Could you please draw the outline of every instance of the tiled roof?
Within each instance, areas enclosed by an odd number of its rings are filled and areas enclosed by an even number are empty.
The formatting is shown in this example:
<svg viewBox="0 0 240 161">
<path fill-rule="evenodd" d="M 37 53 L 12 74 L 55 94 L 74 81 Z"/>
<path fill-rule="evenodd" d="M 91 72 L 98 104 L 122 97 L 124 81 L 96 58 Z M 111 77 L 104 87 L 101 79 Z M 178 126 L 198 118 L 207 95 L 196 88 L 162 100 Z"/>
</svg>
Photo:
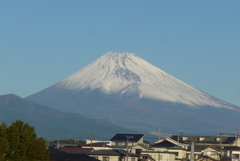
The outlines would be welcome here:
<svg viewBox="0 0 240 161">
<path fill-rule="evenodd" d="M 90 148 L 86 148 L 76 147 L 71 147 L 65 146 L 67 147 L 63 147 L 59 149 L 59 151 L 75 154 L 87 154 L 87 153 L 92 151 L 94 149 Z"/>
<path fill-rule="evenodd" d="M 164 141 L 157 143 L 153 145 L 152 144 L 152 148 L 160 148 L 175 149 L 183 149 L 183 148 L 177 145 L 172 143 L 167 140 L 164 140 Z"/>
<path fill-rule="evenodd" d="M 90 146 L 95 147 L 109 147 L 111 146 L 104 144 L 106 143 L 91 143 L 93 144 L 88 144 L 83 147 L 92 147 Z"/>
<path fill-rule="evenodd" d="M 50 154 L 49 160 L 52 161 L 100 161 L 92 157 L 88 156 L 84 154 L 71 154 L 64 152 L 58 152 L 60 153 Z"/>
<path fill-rule="evenodd" d="M 152 147 L 171 147 L 176 146 L 176 145 L 166 140 L 163 141 L 159 143 L 155 143 L 157 144 L 152 145 Z"/>
<path fill-rule="evenodd" d="M 128 137 L 130 142 L 137 142 L 146 134 L 119 134 L 121 133 L 117 134 L 111 139 L 109 140 L 114 141 L 127 141 L 127 137 Z"/>
<path fill-rule="evenodd" d="M 211 146 L 207 147 L 217 151 L 220 151 L 220 147 L 216 146 Z"/>
<path fill-rule="evenodd" d="M 164 153 L 173 154 L 177 154 L 175 152 L 163 151 L 141 151 L 141 153 Z"/>
<path fill-rule="evenodd" d="M 127 156 L 127 151 L 123 150 L 113 149 L 109 150 L 101 150 L 89 152 L 88 155 L 101 155 L 116 156 Z M 128 153 L 128 156 L 137 157 L 139 157 L 139 155 L 131 153 Z"/>
<path fill-rule="evenodd" d="M 211 146 L 208 145 L 195 145 L 194 147 L 195 151 L 200 151 L 209 147 Z"/>
<path fill-rule="evenodd" d="M 225 146 L 224 145 L 223 150 L 229 150 L 240 151 L 240 147 L 238 146 Z"/>
<path fill-rule="evenodd" d="M 222 136 L 180 136 L 179 138 L 179 142 L 182 143 L 186 143 L 192 141 L 190 140 L 195 140 L 195 141 L 200 143 L 201 142 L 201 143 L 214 144 L 219 144 L 220 142 L 219 140 L 218 142 L 217 138 L 221 138 L 221 142 L 222 144 L 233 144 L 236 139 L 236 137 Z M 176 135 L 172 135 L 170 138 L 176 141 L 178 141 L 178 136 Z M 188 139 L 186 142 L 185 140 L 184 142 L 183 137 L 187 137 Z M 199 138 L 203 138 L 205 139 L 201 141 L 199 140 L 197 139 Z"/>
<path fill-rule="evenodd" d="M 236 139 L 236 137 L 223 137 L 223 139 L 224 139 L 222 143 L 227 144 L 233 144 Z"/>
</svg>

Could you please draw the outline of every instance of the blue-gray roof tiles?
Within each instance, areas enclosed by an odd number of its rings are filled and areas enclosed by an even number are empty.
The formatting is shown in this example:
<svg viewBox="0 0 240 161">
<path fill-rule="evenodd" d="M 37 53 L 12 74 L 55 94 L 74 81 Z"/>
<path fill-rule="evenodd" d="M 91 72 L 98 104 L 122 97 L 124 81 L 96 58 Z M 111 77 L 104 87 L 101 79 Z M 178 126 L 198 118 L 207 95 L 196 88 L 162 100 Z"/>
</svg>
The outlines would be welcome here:
<svg viewBox="0 0 240 161">
<path fill-rule="evenodd" d="M 113 149 L 109 150 L 100 150 L 89 152 L 88 155 L 100 155 L 104 156 L 102 155 L 111 156 L 128 156 L 126 155 L 133 157 L 139 157 L 139 155 L 131 153 L 127 153 L 127 151 L 123 150 L 116 149 Z"/>
<path fill-rule="evenodd" d="M 133 142 L 137 142 L 142 138 L 143 138 L 145 134 L 121 134 L 120 133 L 116 134 L 112 139 L 109 140 L 114 141 L 127 141 L 128 138 L 128 141 Z"/>
</svg>

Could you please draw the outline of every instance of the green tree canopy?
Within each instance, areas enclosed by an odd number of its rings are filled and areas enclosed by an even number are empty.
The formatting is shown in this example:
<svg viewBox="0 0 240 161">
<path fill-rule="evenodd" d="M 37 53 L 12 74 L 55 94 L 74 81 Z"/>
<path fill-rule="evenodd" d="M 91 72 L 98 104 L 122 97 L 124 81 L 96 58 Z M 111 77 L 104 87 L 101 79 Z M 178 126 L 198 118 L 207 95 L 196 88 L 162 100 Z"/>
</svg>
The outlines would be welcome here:
<svg viewBox="0 0 240 161">
<path fill-rule="evenodd" d="M 29 126 L 28 124 L 18 120 L 8 127 L 4 122 L 0 126 L 0 154 L 1 156 L 0 161 L 6 161 L 4 160 L 13 161 L 44 161 L 48 160 L 49 156 L 49 152 L 45 145 L 45 140 L 41 138 L 37 138 L 34 127 Z"/>
<path fill-rule="evenodd" d="M 4 161 L 4 159 L 6 155 L 6 154 L 8 151 L 9 147 L 7 137 L 7 125 L 5 123 L 2 123 L 1 127 L 0 125 L 0 161 Z"/>
</svg>

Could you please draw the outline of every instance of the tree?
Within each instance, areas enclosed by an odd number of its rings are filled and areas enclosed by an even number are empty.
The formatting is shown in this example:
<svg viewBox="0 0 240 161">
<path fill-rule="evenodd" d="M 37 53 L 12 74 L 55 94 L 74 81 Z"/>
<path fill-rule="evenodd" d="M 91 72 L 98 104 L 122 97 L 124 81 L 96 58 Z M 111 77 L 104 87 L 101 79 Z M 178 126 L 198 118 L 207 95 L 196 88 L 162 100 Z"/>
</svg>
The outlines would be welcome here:
<svg viewBox="0 0 240 161">
<path fill-rule="evenodd" d="M 0 161 L 4 161 L 4 159 L 8 150 L 8 149 L 9 145 L 8 147 L 7 132 L 7 125 L 4 123 L 3 122 L 0 126 Z"/>
<path fill-rule="evenodd" d="M 11 126 L 7 127 L 5 123 L 0 126 L 0 132 L 2 131 L 2 135 L 0 134 L 1 141 L 0 148 L 2 147 L 2 151 L 0 150 L 3 160 L 16 161 L 43 161 L 48 160 L 49 155 L 49 151 L 46 148 L 44 139 L 40 138 L 37 138 L 34 127 L 29 126 L 28 124 L 18 120 L 19 121 L 13 122 Z M 5 137 L 5 142 L 1 140 L 4 140 Z"/>
</svg>

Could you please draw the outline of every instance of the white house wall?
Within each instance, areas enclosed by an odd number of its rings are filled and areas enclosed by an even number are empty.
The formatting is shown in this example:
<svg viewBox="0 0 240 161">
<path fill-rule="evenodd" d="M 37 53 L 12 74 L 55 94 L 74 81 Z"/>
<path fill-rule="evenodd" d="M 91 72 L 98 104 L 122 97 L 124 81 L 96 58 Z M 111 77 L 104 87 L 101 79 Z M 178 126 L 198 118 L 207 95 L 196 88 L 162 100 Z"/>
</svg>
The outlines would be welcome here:
<svg viewBox="0 0 240 161">
<path fill-rule="evenodd" d="M 117 156 L 102 156 L 90 155 L 88 155 L 95 158 L 101 161 L 103 161 L 103 158 L 105 157 L 109 157 L 109 160 L 107 161 L 119 161 L 119 158 L 121 157 Z M 129 161 L 134 161 L 131 159 L 135 159 L 133 160 L 138 161 L 138 158 L 136 157 L 130 157 L 129 155 L 128 160 Z M 125 158 L 121 161 L 127 161 L 127 157 L 122 157 Z"/>
<path fill-rule="evenodd" d="M 163 148 L 153 148 L 154 151 L 162 151 L 175 152 L 179 154 L 175 157 L 182 158 L 186 158 L 186 150 L 171 149 Z"/>
<path fill-rule="evenodd" d="M 164 153 L 149 153 L 145 152 L 141 154 L 146 154 L 150 155 L 154 160 L 155 158 L 155 161 L 175 161 L 175 155 L 174 154 Z"/>
</svg>

